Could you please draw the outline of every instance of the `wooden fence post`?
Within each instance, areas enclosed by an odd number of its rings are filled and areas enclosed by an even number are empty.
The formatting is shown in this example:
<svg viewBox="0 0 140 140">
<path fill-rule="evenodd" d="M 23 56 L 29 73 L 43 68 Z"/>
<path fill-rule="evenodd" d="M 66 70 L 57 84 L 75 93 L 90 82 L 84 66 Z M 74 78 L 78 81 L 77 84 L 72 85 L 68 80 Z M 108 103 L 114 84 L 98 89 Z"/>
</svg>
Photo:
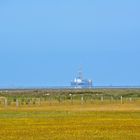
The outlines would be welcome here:
<svg viewBox="0 0 140 140">
<path fill-rule="evenodd" d="M 84 98 L 83 94 L 81 97 L 81 104 L 83 104 Z"/>
<path fill-rule="evenodd" d="M 101 97 L 101 102 L 105 101 L 104 100 L 104 97 L 102 95 Z"/>
<path fill-rule="evenodd" d="M 5 103 L 5 107 L 7 107 L 7 99 L 6 97 L 4 101 Z"/>
<path fill-rule="evenodd" d="M 16 107 L 20 106 L 19 105 L 19 102 L 17 98 L 16 100 Z"/>
<path fill-rule="evenodd" d="M 111 101 L 114 101 L 114 99 L 112 95 L 111 97 Z"/>
<path fill-rule="evenodd" d="M 38 105 L 41 105 L 41 100 L 42 99 L 38 98 Z"/>
<path fill-rule="evenodd" d="M 73 103 L 73 98 L 72 94 L 69 94 L 72 105 Z"/>
<path fill-rule="evenodd" d="M 123 102 L 123 97 L 121 95 L 121 105 Z"/>
</svg>

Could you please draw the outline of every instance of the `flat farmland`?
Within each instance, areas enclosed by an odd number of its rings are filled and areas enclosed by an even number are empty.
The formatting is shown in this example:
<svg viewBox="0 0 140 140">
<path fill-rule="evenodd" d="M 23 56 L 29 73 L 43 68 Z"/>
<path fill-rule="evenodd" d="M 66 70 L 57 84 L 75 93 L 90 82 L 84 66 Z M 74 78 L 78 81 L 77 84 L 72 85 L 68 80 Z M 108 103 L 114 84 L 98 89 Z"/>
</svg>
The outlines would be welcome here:
<svg viewBox="0 0 140 140">
<path fill-rule="evenodd" d="M 5 106 L 0 106 L 0 140 L 140 140 L 140 101 L 138 97 L 131 100 L 124 99 L 123 102 L 119 100 L 114 101 L 110 101 L 110 99 L 98 100 L 90 101 L 92 100 L 86 100 L 86 102 L 81 101 L 81 97 L 79 101 L 77 97 L 72 103 L 70 99 L 61 102 L 54 100 L 44 100 L 39 104 L 31 104 L 19 105 L 17 108 L 16 103 Z M 16 95 L 9 95 L 10 100 L 12 96 Z M 9 97 L 6 95 L 7 99 Z"/>
</svg>

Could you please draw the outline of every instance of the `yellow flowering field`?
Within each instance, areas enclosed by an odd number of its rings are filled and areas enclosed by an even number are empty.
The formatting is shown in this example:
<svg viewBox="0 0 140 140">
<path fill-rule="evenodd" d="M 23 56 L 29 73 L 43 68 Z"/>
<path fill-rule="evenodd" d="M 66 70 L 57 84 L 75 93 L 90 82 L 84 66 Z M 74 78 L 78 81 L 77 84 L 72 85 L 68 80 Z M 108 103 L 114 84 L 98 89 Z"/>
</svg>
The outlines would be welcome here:
<svg viewBox="0 0 140 140">
<path fill-rule="evenodd" d="M 114 104 L 109 103 L 95 104 L 90 103 L 82 104 L 76 103 L 70 104 L 66 103 L 58 104 L 43 104 L 39 106 L 30 106 L 14 107 L 16 106 L 2 107 L 0 109 L 0 140 L 140 140 L 140 103 L 138 100 L 137 102 L 120 104 L 121 103 L 112 103 Z"/>
</svg>

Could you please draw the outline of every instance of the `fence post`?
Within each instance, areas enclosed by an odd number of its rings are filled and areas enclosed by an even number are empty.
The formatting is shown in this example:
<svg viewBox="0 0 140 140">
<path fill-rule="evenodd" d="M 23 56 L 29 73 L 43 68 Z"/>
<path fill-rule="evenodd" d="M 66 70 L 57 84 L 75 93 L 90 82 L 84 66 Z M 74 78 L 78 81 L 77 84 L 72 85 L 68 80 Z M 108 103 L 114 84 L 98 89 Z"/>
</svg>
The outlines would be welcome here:
<svg viewBox="0 0 140 140">
<path fill-rule="evenodd" d="M 112 95 L 111 97 L 111 101 L 115 100 L 114 99 Z"/>
<path fill-rule="evenodd" d="M 83 104 L 84 98 L 82 94 L 81 99 L 81 104 Z"/>
<path fill-rule="evenodd" d="M 101 97 L 101 101 L 102 103 L 104 99 L 102 95 Z"/>
<path fill-rule="evenodd" d="M 123 102 L 123 97 L 121 95 L 121 105 Z"/>
<path fill-rule="evenodd" d="M 61 102 L 61 95 L 59 95 L 59 105 Z"/>
<path fill-rule="evenodd" d="M 50 95 L 48 95 L 49 101 L 50 106 L 51 104 L 51 100 L 52 100 Z"/>
<path fill-rule="evenodd" d="M 73 103 L 73 98 L 72 94 L 69 94 L 72 105 Z"/>
<path fill-rule="evenodd" d="M 41 105 L 41 100 L 42 99 L 38 98 L 38 105 Z"/>
<path fill-rule="evenodd" d="M 17 98 L 16 100 L 16 107 L 20 106 L 19 105 L 19 102 Z"/>
<path fill-rule="evenodd" d="M 7 107 L 7 99 L 6 97 L 4 101 L 5 103 L 5 107 Z"/>
</svg>

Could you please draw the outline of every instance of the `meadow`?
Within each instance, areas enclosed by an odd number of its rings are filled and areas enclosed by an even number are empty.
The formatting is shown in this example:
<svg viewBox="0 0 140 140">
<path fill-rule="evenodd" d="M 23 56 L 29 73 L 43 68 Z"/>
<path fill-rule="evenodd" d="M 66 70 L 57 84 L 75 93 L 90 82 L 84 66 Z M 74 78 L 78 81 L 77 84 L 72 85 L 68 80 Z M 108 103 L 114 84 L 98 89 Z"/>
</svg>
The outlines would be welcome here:
<svg viewBox="0 0 140 140">
<path fill-rule="evenodd" d="M 61 140 L 65 139 L 70 140 L 140 140 L 140 99 L 139 97 L 140 93 L 140 89 L 97 89 L 95 90 L 43 90 L 21 91 L 2 91 L 0 94 L 0 140 Z"/>
</svg>

